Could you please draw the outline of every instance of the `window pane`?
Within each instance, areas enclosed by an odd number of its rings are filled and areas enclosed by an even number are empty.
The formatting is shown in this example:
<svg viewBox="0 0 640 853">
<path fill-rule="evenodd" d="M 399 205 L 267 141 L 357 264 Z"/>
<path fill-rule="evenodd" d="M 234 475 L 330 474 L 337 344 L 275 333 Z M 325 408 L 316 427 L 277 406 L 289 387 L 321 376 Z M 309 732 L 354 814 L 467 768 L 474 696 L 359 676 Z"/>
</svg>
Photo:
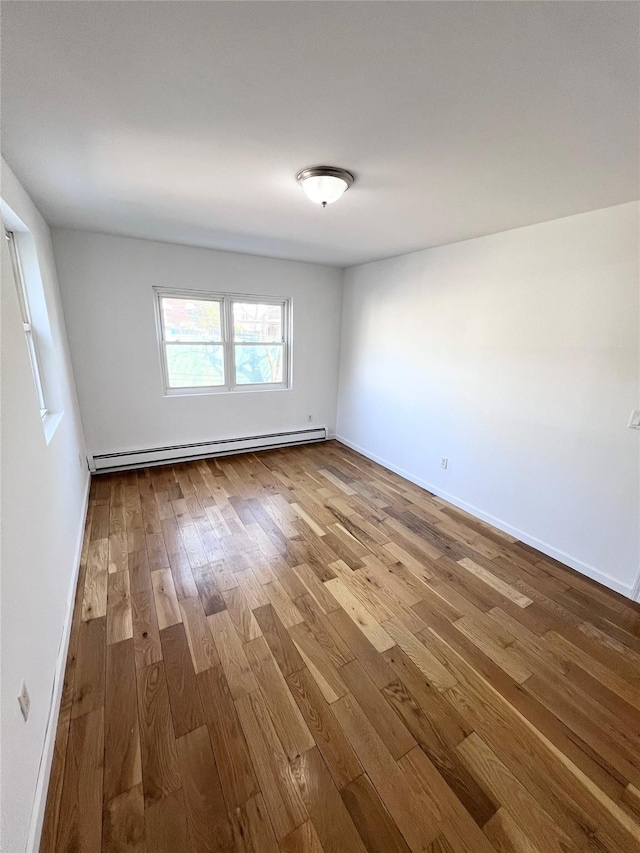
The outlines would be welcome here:
<svg viewBox="0 0 640 853">
<path fill-rule="evenodd" d="M 163 297 L 161 301 L 165 332 L 165 341 L 222 341 L 220 303 L 212 300 L 186 299 Z"/>
<path fill-rule="evenodd" d="M 22 321 L 26 326 L 25 333 L 33 378 L 38 400 L 39 411 L 42 417 L 47 413 L 47 409 L 44 397 L 42 375 L 37 346 L 29 308 L 29 296 L 13 232 L 5 231 L 11 260 L 12 270 L 17 291 Z"/>
<path fill-rule="evenodd" d="M 217 345 L 192 345 L 166 344 L 166 355 L 169 387 L 174 388 L 220 386 L 224 385 L 224 357 L 223 346 Z"/>
<path fill-rule="evenodd" d="M 283 341 L 282 317 L 284 307 L 280 304 L 263 304 L 251 302 L 233 302 L 233 322 L 234 340 L 246 342 L 257 342 L 262 343 Z"/>
<path fill-rule="evenodd" d="M 282 383 L 283 379 L 283 373 L 282 346 L 270 346 L 254 345 L 248 346 L 236 345 L 235 350 L 236 374 L 236 384 Z"/>
</svg>

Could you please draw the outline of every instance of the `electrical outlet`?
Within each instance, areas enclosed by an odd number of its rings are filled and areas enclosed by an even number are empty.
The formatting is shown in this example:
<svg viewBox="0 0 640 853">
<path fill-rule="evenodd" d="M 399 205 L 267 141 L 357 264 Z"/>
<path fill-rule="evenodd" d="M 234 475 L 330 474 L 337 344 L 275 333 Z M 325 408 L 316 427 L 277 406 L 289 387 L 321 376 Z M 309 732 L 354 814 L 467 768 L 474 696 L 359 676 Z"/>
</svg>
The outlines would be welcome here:
<svg viewBox="0 0 640 853">
<path fill-rule="evenodd" d="M 312 414 L 308 414 L 308 422 L 312 422 L 313 420 L 313 416 Z"/>
<path fill-rule="evenodd" d="M 447 469 L 448 465 L 448 458 L 444 457 L 442 457 L 440 462 L 441 468 L 446 469 Z"/>
<path fill-rule="evenodd" d="M 25 683 L 23 680 L 20 693 L 18 697 L 18 700 L 21 712 L 26 723 L 28 718 L 30 709 L 30 697 Z"/>
</svg>

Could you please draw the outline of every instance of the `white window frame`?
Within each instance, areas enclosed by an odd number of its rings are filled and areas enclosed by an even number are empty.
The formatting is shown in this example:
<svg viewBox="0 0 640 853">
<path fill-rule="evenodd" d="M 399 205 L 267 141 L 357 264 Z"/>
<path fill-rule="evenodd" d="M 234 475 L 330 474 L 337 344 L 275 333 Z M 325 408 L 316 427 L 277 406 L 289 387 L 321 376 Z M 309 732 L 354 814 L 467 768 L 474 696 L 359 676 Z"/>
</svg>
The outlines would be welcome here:
<svg viewBox="0 0 640 853">
<path fill-rule="evenodd" d="M 41 418 L 44 419 L 48 413 L 42 376 L 42 371 L 38 348 L 37 336 L 32 323 L 27 289 L 16 242 L 14 232 L 5 227 L 4 231 L 8 246 L 18 298 L 23 327 L 36 391 Z"/>
<path fill-rule="evenodd" d="M 160 357 L 163 392 L 165 396 L 176 396 L 263 391 L 291 390 L 292 307 L 290 297 L 273 297 L 251 294 L 226 293 L 158 287 L 154 287 L 155 313 L 158 344 Z M 218 302 L 220 306 L 222 341 L 201 341 L 197 340 L 186 342 L 190 345 L 203 345 L 222 346 L 224 355 L 225 383 L 219 386 L 202 386 L 175 388 L 170 387 L 166 351 L 167 344 L 180 343 L 165 339 L 164 318 L 162 308 L 162 298 L 186 299 Z M 275 304 L 282 307 L 282 340 L 266 343 L 235 341 L 233 337 L 233 306 L 236 302 L 240 303 Z M 282 346 L 283 357 L 283 381 L 278 383 L 266 383 L 244 384 L 235 382 L 235 345 L 251 346 L 256 345 Z"/>
</svg>

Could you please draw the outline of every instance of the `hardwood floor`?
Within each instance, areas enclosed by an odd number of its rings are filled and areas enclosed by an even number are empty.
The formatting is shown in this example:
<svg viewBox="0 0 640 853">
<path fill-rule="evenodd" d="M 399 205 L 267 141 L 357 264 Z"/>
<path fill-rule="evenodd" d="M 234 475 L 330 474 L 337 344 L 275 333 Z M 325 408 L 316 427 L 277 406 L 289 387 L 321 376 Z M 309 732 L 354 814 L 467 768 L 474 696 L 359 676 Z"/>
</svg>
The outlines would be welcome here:
<svg viewBox="0 0 640 853">
<path fill-rule="evenodd" d="M 335 442 L 95 477 L 92 487 L 42 842 L 41 853 L 80 851 L 291 853 L 402 853 L 555 853 L 640 851 L 640 607 L 459 510 Z"/>
</svg>

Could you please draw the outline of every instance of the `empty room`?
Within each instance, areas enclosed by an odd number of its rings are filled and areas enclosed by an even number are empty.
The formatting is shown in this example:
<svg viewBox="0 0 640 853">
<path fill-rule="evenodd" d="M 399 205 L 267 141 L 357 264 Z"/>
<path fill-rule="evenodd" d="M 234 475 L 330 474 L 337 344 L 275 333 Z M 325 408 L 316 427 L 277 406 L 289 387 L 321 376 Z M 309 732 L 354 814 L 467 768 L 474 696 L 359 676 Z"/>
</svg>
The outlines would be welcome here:
<svg viewBox="0 0 640 853">
<path fill-rule="evenodd" d="M 567 0 L 1 0 L 1 536 L 1 853 L 640 853 L 640 3 Z"/>
</svg>

